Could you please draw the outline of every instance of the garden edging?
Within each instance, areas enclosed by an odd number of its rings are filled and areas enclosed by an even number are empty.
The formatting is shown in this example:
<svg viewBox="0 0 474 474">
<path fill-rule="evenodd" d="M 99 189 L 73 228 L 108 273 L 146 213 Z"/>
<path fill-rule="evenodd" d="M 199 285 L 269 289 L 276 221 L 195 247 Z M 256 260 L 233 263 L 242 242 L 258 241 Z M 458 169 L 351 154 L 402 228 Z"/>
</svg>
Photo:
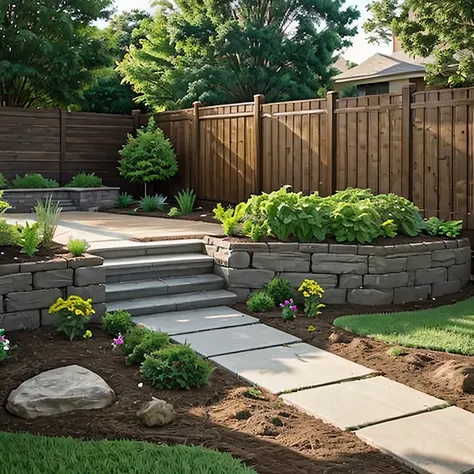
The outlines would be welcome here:
<svg viewBox="0 0 474 474">
<path fill-rule="evenodd" d="M 204 240 L 206 253 L 214 258 L 214 272 L 224 278 L 228 289 L 236 293 L 240 302 L 244 302 L 252 290 L 261 289 L 275 276 L 286 278 L 296 287 L 305 279 L 312 279 L 318 282 L 326 291 L 322 302 L 329 304 L 378 305 L 414 302 L 459 292 L 469 281 L 471 268 L 471 250 L 469 239 L 438 240 L 390 245 L 377 245 L 277 242 L 239 242 L 207 236 Z"/>
</svg>

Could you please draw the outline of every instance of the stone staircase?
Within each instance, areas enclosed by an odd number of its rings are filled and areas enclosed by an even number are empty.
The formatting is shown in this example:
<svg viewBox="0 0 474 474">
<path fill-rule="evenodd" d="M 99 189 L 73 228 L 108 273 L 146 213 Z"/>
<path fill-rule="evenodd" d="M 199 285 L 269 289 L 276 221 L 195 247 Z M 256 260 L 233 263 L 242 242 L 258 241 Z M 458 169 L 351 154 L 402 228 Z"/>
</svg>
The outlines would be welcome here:
<svg viewBox="0 0 474 474">
<path fill-rule="evenodd" d="M 106 276 L 106 302 L 108 311 L 122 309 L 130 312 L 133 317 L 155 315 L 168 312 L 236 304 L 236 295 L 224 289 L 224 279 L 212 273 L 214 264 L 212 257 L 202 254 L 202 242 L 198 240 L 177 240 L 161 242 L 94 249 L 93 253 L 103 257 Z"/>
<path fill-rule="evenodd" d="M 77 209 L 76 205 L 74 203 L 71 199 L 60 199 L 59 202 L 60 207 L 61 207 L 63 212 L 74 211 L 78 210 Z"/>
</svg>

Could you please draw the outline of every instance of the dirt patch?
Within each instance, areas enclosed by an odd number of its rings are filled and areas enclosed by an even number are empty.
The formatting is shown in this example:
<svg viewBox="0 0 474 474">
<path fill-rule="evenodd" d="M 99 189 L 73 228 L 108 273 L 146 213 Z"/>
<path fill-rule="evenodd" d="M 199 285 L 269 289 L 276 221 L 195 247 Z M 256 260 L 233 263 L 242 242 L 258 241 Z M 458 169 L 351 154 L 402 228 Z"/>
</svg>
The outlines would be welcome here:
<svg viewBox="0 0 474 474">
<path fill-rule="evenodd" d="M 152 237 L 138 238 L 134 238 L 130 239 L 131 241 L 140 242 L 152 242 L 163 241 L 178 240 L 197 239 L 202 240 L 207 234 L 195 234 L 193 235 L 174 236 L 166 237 Z"/>
<path fill-rule="evenodd" d="M 65 247 L 59 244 L 53 244 L 52 246 L 47 248 L 40 246 L 37 253 L 34 256 L 30 257 L 23 253 L 21 253 L 21 247 L 0 247 L 0 264 L 21 263 L 43 261 L 54 261 L 66 257 L 72 257 L 72 256 Z"/>
<path fill-rule="evenodd" d="M 371 307 L 332 305 L 324 309 L 322 315 L 317 318 L 310 319 L 300 312 L 294 321 L 284 321 L 279 311 L 262 314 L 253 314 L 264 323 L 299 337 L 308 343 L 375 370 L 389 378 L 444 400 L 474 413 L 474 394 L 463 393 L 460 389 L 445 378 L 435 377 L 436 371 L 448 361 L 454 360 L 456 364 L 474 366 L 474 357 L 420 349 L 403 348 L 403 351 L 392 350 L 393 346 L 368 338 L 360 337 L 333 326 L 333 322 L 338 316 L 361 314 L 402 311 L 408 311 L 452 304 L 463 299 L 474 296 L 474 285 L 471 284 L 467 289 L 456 295 L 452 295 L 408 305 L 392 305 L 377 308 Z M 251 315 L 245 305 L 236 305 L 237 309 Z M 310 325 L 315 327 L 315 332 L 307 332 Z"/>
<path fill-rule="evenodd" d="M 141 389 L 137 386 L 142 380 L 138 368 L 125 366 L 120 351 L 111 351 L 110 337 L 96 328 L 92 340 L 80 340 L 70 343 L 52 329 L 41 329 L 30 332 L 13 332 L 8 334 L 12 344 L 17 346 L 9 360 L 1 364 L 0 406 L 0 431 L 25 432 L 53 436 L 69 436 L 86 439 L 133 439 L 161 443 L 199 445 L 229 452 L 251 466 L 260 474 L 359 473 L 387 474 L 412 472 L 391 458 L 366 445 L 350 433 L 345 433 L 284 405 L 280 399 L 263 392 L 264 399 L 253 399 L 245 395 L 249 387 L 221 369 L 214 370 L 208 386 L 190 391 L 159 391 L 146 384 Z M 117 402 L 104 410 L 75 413 L 33 420 L 22 420 L 11 415 L 3 408 L 9 393 L 23 381 L 43 371 L 70 364 L 79 364 L 101 375 L 117 394 Z M 171 424 L 162 428 L 148 428 L 138 423 L 136 413 L 138 407 L 153 396 L 173 403 L 179 417 Z"/>
<path fill-rule="evenodd" d="M 144 212 L 138 209 L 135 206 L 130 208 L 124 209 L 120 209 L 114 208 L 103 211 L 114 214 L 132 215 L 156 218 L 163 218 L 177 220 L 183 220 L 199 222 L 204 222 L 217 224 L 219 222 L 213 218 L 212 208 L 202 208 L 196 210 L 190 214 L 180 216 L 176 217 L 168 217 L 168 211 L 162 212 Z"/>
</svg>

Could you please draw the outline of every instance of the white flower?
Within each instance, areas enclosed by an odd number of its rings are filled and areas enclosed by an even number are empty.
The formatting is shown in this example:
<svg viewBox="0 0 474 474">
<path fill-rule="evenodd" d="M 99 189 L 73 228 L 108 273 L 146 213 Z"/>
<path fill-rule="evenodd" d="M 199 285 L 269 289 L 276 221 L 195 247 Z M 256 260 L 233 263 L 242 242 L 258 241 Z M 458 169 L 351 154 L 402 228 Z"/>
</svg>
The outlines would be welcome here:
<svg viewBox="0 0 474 474">
<path fill-rule="evenodd" d="M 138 388 L 142 388 L 144 384 L 141 382 L 139 383 L 138 384 Z"/>
<path fill-rule="evenodd" d="M 11 348 L 7 345 L 4 345 L 3 350 L 5 351 L 7 351 Z"/>
</svg>

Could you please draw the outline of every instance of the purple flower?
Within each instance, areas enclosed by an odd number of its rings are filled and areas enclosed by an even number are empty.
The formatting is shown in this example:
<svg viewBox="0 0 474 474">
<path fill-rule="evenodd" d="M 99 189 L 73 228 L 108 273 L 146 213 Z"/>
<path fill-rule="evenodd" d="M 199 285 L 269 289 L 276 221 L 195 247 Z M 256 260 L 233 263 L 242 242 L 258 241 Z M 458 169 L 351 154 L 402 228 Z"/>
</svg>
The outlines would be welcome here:
<svg viewBox="0 0 474 474">
<path fill-rule="evenodd" d="M 292 305 L 294 301 L 293 300 L 293 299 L 290 299 L 289 301 Z"/>
<path fill-rule="evenodd" d="M 290 309 L 294 311 L 295 311 L 297 310 L 297 306 L 295 305 L 291 306 L 290 305 Z"/>
<path fill-rule="evenodd" d="M 281 304 L 279 305 L 282 309 L 285 305 L 282 303 L 280 303 Z"/>
<path fill-rule="evenodd" d="M 114 338 L 112 344 L 113 348 L 117 348 L 116 347 L 124 344 L 123 336 L 119 333 L 117 337 L 118 338 Z"/>
<path fill-rule="evenodd" d="M 4 335 L 0 337 L 0 342 L 4 343 L 6 341 L 6 337 Z"/>
<path fill-rule="evenodd" d="M 285 300 L 285 305 L 289 305 L 290 303 L 290 301 L 289 300 Z"/>
</svg>

